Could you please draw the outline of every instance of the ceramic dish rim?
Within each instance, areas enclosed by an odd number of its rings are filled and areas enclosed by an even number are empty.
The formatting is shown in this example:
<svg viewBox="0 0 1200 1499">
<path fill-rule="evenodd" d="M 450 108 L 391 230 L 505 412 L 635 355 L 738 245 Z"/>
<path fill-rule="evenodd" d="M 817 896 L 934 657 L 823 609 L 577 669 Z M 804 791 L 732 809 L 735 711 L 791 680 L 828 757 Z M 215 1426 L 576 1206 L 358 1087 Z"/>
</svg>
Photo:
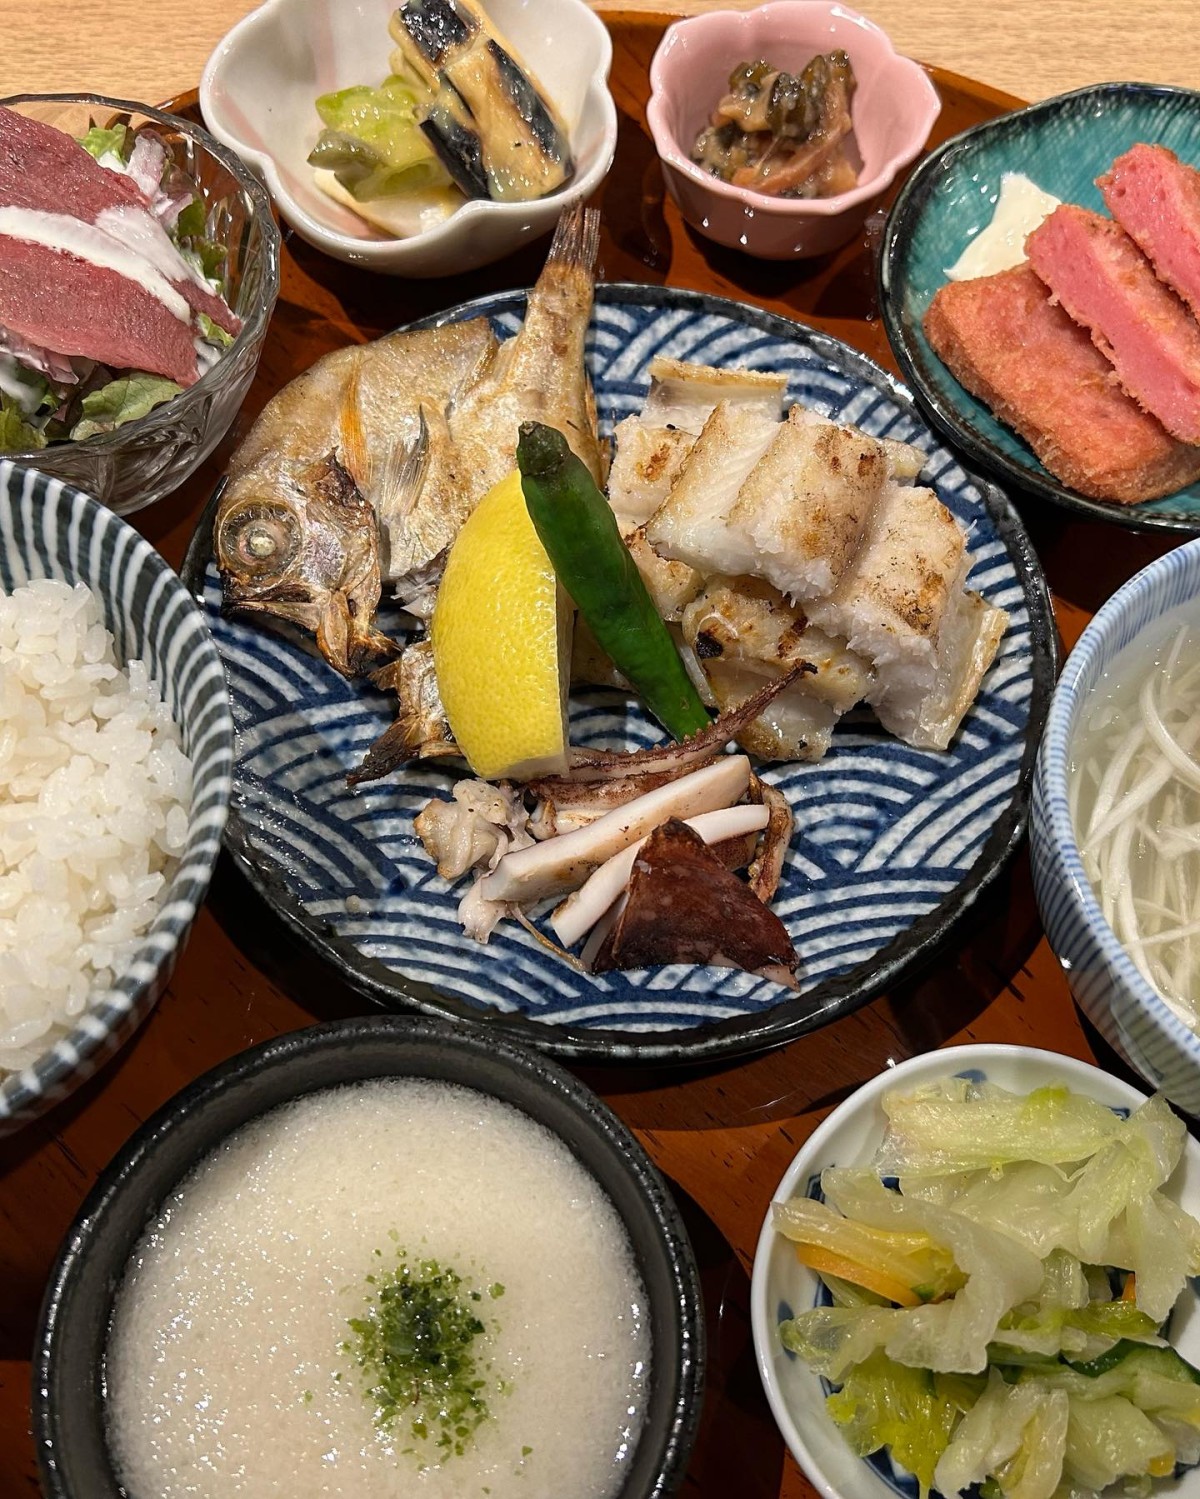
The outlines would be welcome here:
<svg viewBox="0 0 1200 1499">
<path fill-rule="evenodd" d="M 733 19 L 744 28 L 769 10 L 787 14 L 795 0 L 767 0 L 766 4 L 742 11 L 720 9 L 678 19 L 668 25 L 655 51 L 649 69 L 651 92 L 646 108 L 646 119 L 659 159 L 695 184 L 723 200 L 743 205 L 765 215 L 780 218 L 797 217 L 818 219 L 832 217 L 884 193 L 907 166 L 920 154 L 942 109 L 941 97 L 922 64 L 897 51 L 887 32 L 869 17 L 834 0 L 804 0 L 852 22 L 879 39 L 891 65 L 898 64 L 896 71 L 910 76 L 923 95 L 924 128 L 899 152 L 890 154 L 874 177 L 843 193 L 821 198 L 786 199 L 729 184 L 700 168 L 683 154 L 675 134 L 664 118 L 667 90 L 663 77 L 666 56 L 676 36 L 701 31 L 713 22 Z"/>
<path fill-rule="evenodd" d="M 670 1494 L 681 1481 L 695 1442 L 703 1406 L 707 1370 L 705 1308 L 695 1251 L 670 1185 L 634 1133 L 605 1100 L 553 1059 L 524 1047 L 511 1038 L 494 1038 L 480 1026 L 464 1029 L 444 1017 L 393 1014 L 326 1021 L 279 1033 L 227 1057 L 184 1085 L 149 1116 L 118 1149 L 83 1200 L 55 1254 L 38 1313 L 31 1364 L 32 1421 L 40 1478 L 47 1484 L 59 1421 L 45 1393 L 51 1388 L 50 1367 L 56 1353 L 63 1295 L 98 1228 L 145 1162 L 195 1110 L 267 1069 L 289 1070 L 299 1056 L 387 1039 L 399 1052 L 409 1043 L 441 1045 L 489 1056 L 500 1055 L 507 1066 L 558 1097 L 594 1127 L 649 1210 L 671 1271 L 674 1305 L 679 1320 L 678 1375 L 670 1433 L 659 1464 L 661 1481 L 654 1494 Z M 229 1130 L 210 1143 L 175 1179 L 175 1186 L 234 1132 Z M 493 1092 L 492 1097 L 523 1114 L 562 1142 L 562 1136 L 513 1101 Z M 294 1092 L 292 1099 L 351 1084 L 332 1083 Z M 611 1202 L 611 1196 L 593 1170 L 581 1161 L 580 1166 Z M 283 1100 L 247 1118 L 245 1125 L 289 1101 Z M 460 1082 L 456 1085 L 486 1093 L 479 1085 Z M 632 1247 L 632 1236 L 613 1202 Z M 398 1071 L 378 1076 L 411 1076 Z"/>
<path fill-rule="evenodd" d="M 351 987 L 385 1010 L 414 1007 L 423 1013 L 491 1026 L 536 1050 L 581 1064 L 694 1065 L 773 1049 L 849 1014 L 924 966 L 954 934 L 961 917 L 1004 869 L 1025 833 L 1030 811 L 1033 768 L 1059 662 L 1058 638 L 1046 580 L 1020 516 L 1003 490 L 970 474 L 1016 573 L 1030 617 L 1032 694 L 1016 786 L 970 870 L 939 903 L 848 974 L 755 1013 L 665 1032 L 637 1032 L 534 1021 L 521 1013 L 481 1008 L 365 958 L 355 947 L 307 915 L 282 878 L 254 856 L 234 798 L 223 841 L 234 862 L 271 909 Z M 722 316 L 770 335 L 813 347 L 826 362 L 881 392 L 902 410 L 920 420 L 906 387 L 862 352 L 827 333 L 766 310 L 707 293 L 632 283 L 599 283 L 596 300 L 623 305 L 661 306 L 664 297 L 682 300 L 697 311 Z M 186 586 L 198 602 L 202 597 L 220 485 L 199 519 L 180 572 Z M 433 327 L 523 304 L 528 290 L 515 289 L 486 295 L 405 325 L 408 330 Z M 830 998 L 814 1013 L 813 1000 L 823 991 Z"/>
<path fill-rule="evenodd" d="M 1148 1019 L 1195 1063 L 1200 1063 L 1200 1036 L 1180 1019 L 1145 978 L 1107 922 L 1083 866 L 1065 794 L 1068 758 L 1075 714 L 1083 708 L 1085 699 L 1079 696 L 1079 683 L 1098 655 L 1108 648 L 1110 634 L 1119 628 L 1122 617 L 1157 590 L 1161 574 L 1181 565 L 1196 577 L 1195 599 L 1200 600 L 1200 535 L 1153 560 L 1115 591 L 1089 622 L 1069 656 L 1055 690 L 1044 727 L 1035 774 L 1043 785 L 1045 814 L 1055 854 L 1065 873 L 1063 884 L 1090 937 Z M 1130 639 L 1129 643 L 1161 617 L 1161 611 Z"/>
<path fill-rule="evenodd" d="M 242 325 L 231 343 L 195 383 L 138 418 L 107 431 L 82 439 L 54 444 L 56 448 L 98 456 L 125 445 L 131 437 L 161 424 L 164 414 L 193 403 L 194 398 L 218 395 L 226 372 L 225 363 L 264 336 L 280 290 L 282 239 L 268 192 L 236 153 L 209 131 L 206 124 L 172 110 L 188 96 L 186 91 L 171 98 L 166 106 L 158 107 L 85 91 L 60 91 L 52 92 L 23 92 L 0 97 L 0 108 L 29 103 L 93 104 L 119 112 L 140 115 L 189 137 L 222 165 L 251 203 L 263 237 L 265 295 L 242 315 Z M 42 449 L 0 454 L 28 467 L 37 467 Z"/>
<path fill-rule="evenodd" d="M 297 4 L 297 0 L 265 0 L 231 26 L 209 54 L 201 74 L 197 98 L 205 129 L 222 142 L 225 148 L 262 174 L 269 197 L 284 217 L 315 246 L 329 254 L 350 253 L 358 264 L 368 265 L 412 247 L 424 251 L 457 239 L 463 229 L 482 228 L 488 220 L 520 220 L 548 204 L 565 211 L 572 203 L 590 197 L 610 170 L 616 151 L 618 128 L 616 106 L 607 84 L 613 61 L 612 37 L 601 19 L 583 0 L 556 0 L 577 10 L 583 26 L 590 29 L 599 46 L 598 62 L 589 75 L 584 95 L 597 97 L 602 116 L 599 153 L 591 167 L 543 198 L 510 202 L 469 199 L 440 223 L 411 236 L 356 236 L 328 227 L 299 204 L 281 180 L 274 152 L 247 145 L 235 132 L 211 123 L 208 105 L 216 77 L 229 53 L 242 42 L 242 34 L 264 24 L 269 13 Z"/>
<path fill-rule="evenodd" d="M 756 1367 L 778 1431 L 804 1474 L 825 1499 L 855 1499 L 836 1488 L 812 1454 L 771 1373 L 767 1343 L 771 1328 L 769 1308 L 765 1304 L 770 1254 L 776 1236 L 771 1219 L 774 1204 L 796 1196 L 796 1182 L 805 1174 L 811 1174 L 817 1158 L 835 1132 L 866 1107 L 877 1112 L 881 1095 L 906 1075 L 931 1069 L 935 1060 L 946 1062 L 945 1075 L 954 1076 L 998 1058 L 1015 1063 L 1026 1058 L 1051 1068 L 1099 1075 L 1116 1093 L 1124 1093 L 1131 1109 L 1151 1098 L 1151 1093 L 1084 1059 L 1042 1048 L 1010 1043 L 974 1042 L 916 1054 L 884 1069 L 860 1085 L 819 1124 L 796 1152 L 772 1194 L 756 1245 L 751 1278 L 750 1317 Z M 1200 1162 L 1200 1142 L 1188 1135 L 1184 1148 Z"/>
<path fill-rule="evenodd" d="M 1031 450 L 1024 464 L 1009 456 L 959 413 L 923 375 L 924 358 L 903 314 L 903 298 L 899 292 L 911 236 L 901 232 L 912 218 L 923 215 L 933 197 L 938 177 L 950 154 L 971 148 L 981 136 L 997 131 L 1021 133 L 1031 122 L 1054 116 L 1065 103 L 1095 97 L 1127 95 L 1150 98 L 1179 97 L 1191 99 L 1200 115 L 1200 90 L 1174 85 L 1111 81 L 1088 85 L 1004 112 L 965 129 L 933 148 L 905 179 L 885 222 L 877 272 L 878 302 L 891 350 L 918 404 L 922 417 L 939 435 L 985 473 L 1020 496 L 1042 498 L 1073 512 L 1136 531 L 1163 531 L 1185 536 L 1200 536 L 1200 517 L 1142 512 L 1140 504 L 1127 505 L 1089 498 L 1062 484 L 1045 470 Z"/>
</svg>

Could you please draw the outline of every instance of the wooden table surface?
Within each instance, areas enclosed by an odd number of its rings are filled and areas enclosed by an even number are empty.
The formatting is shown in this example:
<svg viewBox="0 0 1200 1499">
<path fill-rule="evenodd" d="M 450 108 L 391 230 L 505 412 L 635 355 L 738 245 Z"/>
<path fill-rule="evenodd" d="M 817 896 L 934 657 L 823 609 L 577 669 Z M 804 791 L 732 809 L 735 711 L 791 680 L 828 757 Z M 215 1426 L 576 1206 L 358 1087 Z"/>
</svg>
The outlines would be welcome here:
<svg viewBox="0 0 1200 1499">
<path fill-rule="evenodd" d="M 754 1368 L 748 1321 L 748 1267 L 770 1195 L 798 1145 L 834 1105 L 890 1063 L 941 1045 L 984 1039 L 1039 1045 L 1121 1066 L 1080 1025 L 1059 968 L 1041 933 L 1024 851 L 966 917 L 934 966 L 856 1013 L 782 1051 L 689 1074 L 583 1073 L 635 1130 L 670 1181 L 689 1225 L 702 1271 L 710 1333 L 709 1397 L 685 1494 L 756 1499 L 812 1495 L 774 1429 Z M 113 1063 L 50 1116 L 0 1143 L 0 1497 L 37 1494 L 28 1421 L 28 1361 L 42 1290 L 55 1250 L 95 1177 L 138 1124 L 197 1074 L 251 1043 L 316 1020 L 362 1012 L 364 1001 L 310 963 L 224 860 L 175 979 L 141 1034 Z M 875 311 L 869 247 L 859 244 L 813 265 L 764 266 L 715 248 L 685 230 L 662 191 L 642 119 L 646 65 L 659 33 L 655 25 L 627 17 L 619 29 L 614 91 L 623 119 L 618 165 L 604 191 L 604 273 L 611 280 L 665 281 L 717 292 L 804 318 L 892 363 Z M 1180 82 L 1200 75 L 1200 38 L 1170 26 L 1168 4 L 1145 0 L 1132 10 L 1111 0 L 1014 0 L 992 11 L 1004 23 L 985 28 L 966 0 L 878 0 L 871 10 L 907 51 L 1034 97 L 1105 77 L 1133 76 Z M 79 3 L 3 0 L 0 91 L 89 87 L 150 100 L 193 85 L 209 48 L 247 0 Z M 182 492 L 136 518 L 147 536 L 177 565 L 214 476 L 252 412 L 296 369 L 284 328 L 297 308 L 317 311 L 326 340 L 354 321 L 367 332 L 397 325 L 418 311 L 412 286 L 349 273 L 293 240 L 275 327 L 248 410 L 214 459 Z M 1068 647 L 1112 589 L 1171 544 L 1044 511 L 1025 514 L 1053 590 L 1060 630 Z M 541 250 L 441 288 L 448 304 L 497 286 L 527 285 L 539 269 Z M 937 139 L 997 110 L 996 99 L 942 80 L 945 108 Z"/>
<path fill-rule="evenodd" d="M 1200 27 L 1195 26 L 1198 0 L 1007 0 L 987 8 L 969 0 L 863 0 L 859 8 L 885 29 L 902 52 L 1031 100 L 1102 80 L 1121 79 L 1197 86 L 1200 76 Z M 92 90 L 151 103 L 195 86 L 207 55 L 231 24 L 255 7 L 253 0 L 41 0 L 0 0 L 0 96 L 14 92 Z M 756 0 L 592 0 L 597 10 L 692 12 L 707 9 L 751 9 Z"/>
</svg>

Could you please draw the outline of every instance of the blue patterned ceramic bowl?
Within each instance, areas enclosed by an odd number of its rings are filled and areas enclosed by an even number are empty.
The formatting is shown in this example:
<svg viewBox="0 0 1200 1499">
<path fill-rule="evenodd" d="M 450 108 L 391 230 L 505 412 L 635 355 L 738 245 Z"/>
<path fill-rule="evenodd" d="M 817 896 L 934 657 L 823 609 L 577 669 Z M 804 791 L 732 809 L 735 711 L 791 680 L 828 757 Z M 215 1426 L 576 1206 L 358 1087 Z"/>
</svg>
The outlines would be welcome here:
<svg viewBox="0 0 1200 1499">
<path fill-rule="evenodd" d="M 60 481 L 0 459 L 0 589 L 7 591 L 38 577 L 85 583 L 96 593 L 119 660 L 144 659 L 179 729 L 194 770 L 191 826 L 185 849 L 157 916 L 129 968 L 115 988 L 95 994 L 74 1027 L 28 1067 L 0 1078 L 0 1134 L 18 1126 L 58 1101 L 105 1063 L 146 1017 L 165 986 L 210 881 L 227 813 L 232 765 L 232 726 L 222 667 L 200 613 L 174 573 L 149 543 L 99 502 Z"/>
<path fill-rule="evenodd" d="M 816 1273 L 799 1263 L 790 1242 L 775 1232 L 769 1211 L 756 1248 L 751 1290 L 751 1322 L 758 1367 L 777 1424 L 797 1462 L 824 1499 L 919 1499 L 918 1482 L 881 1451 L 865 1459 L 855 1456 L 825 1408 L 825 1397 L 833 1387 L 780 1345 L 778 1323 L 828 1298 Z M 868 1163 L 882 1139 L 887 1121 L 881 1105 L 882 1095 L 896 1088 L 907 1089 L 947 1076 L 967 1076 L 976 1081 L 987 1080 L 1021 1094 L 1057 1081 L 1116 1110 L 1131 1110 L 1146 1097 L 1122 1081 L 1082 1061 L 1043 1050 L 996 1044 L 981 1044 L 925 1053 L 887 1070 L 857 1090 L 819 1126 L 801 1148 L 775 1192 L 773 1202 L 820 1194 L 820 1176 L 825 1167 Z M 1195 1281 L 1190 1281 L 1171 1316 L 1170 1339 L 1191 1362 L 1200 1362 L 1200 1300 Z M 1200 1213 L 1200 1143 L 1189 1136 L 1184 1157 L 1169 1189 L 1174 1199 L 1192 1214 Z M 1196 1499 L 1200 1493 L 1200 1469 L 1190 1469 L 1167 1490 L 1178 1499 Z"/>
<path fill-rule="evenodd" d="M 969 531 L 973 562 L 969 585 L 1009 612 L 1010 626 L 974 707 L 948 752 L 918 751 L 890 738 L 867 713 L 847 717 L 820 763 L 771 765 L 762 774 L 791 800 L 798 827 L 774 903 L 801 956 L 799 997 L 763 978 L 727 969 L 681 966 L 597 976 L 578 972 L 514 922 L 503 922 L 484 947 L 463 934 L 455 912 L 462 890 L 441 880 L 413 831 L 413 817 L 432 796 L 447 796 L 452 777 L 433 762 L 415 763 L 393 778 L 351 791 L 344 780 L 394 715 L 394 700 L 338 676 L 304 646 L 250 618 L 223 615 L 210 516 L 201 521 L 184 567 L 184 581 L 201 602 L 229 676 L 238 736 L 228 847 L 250 879 L 303 940 L 337 966 L 350 982 L 386 1007 L 414 1004 L 429 1012 L 490 1021 L 526 1042 L 570 1057 L 644 1062 L 710 1058 L 780 1044 L 861 1005 L 930 954 L 1001 866 L 1023 831 L 1027 783 L 1054 674 L 1054 633 L 1043 579 L 1020 522 L 1002 492 L 973 480 L 915 417 L 907 391 L 863 355 L 825 334 L 739 304 L 671 288 L 601 285 L 589 334 L 588 355 L 603 432 L 643 405 L 653 356 L 787 373 L 789 400 L 919 446 L 929 455 L 922 475 Z M 607 691 L 579 691 L 572 696 L 572 741 L 635 748 L 661 739 L 659 727 L 626 698 Z M 486 314 L 504 336 L 519 327 L 525 296 L 512 292 L 467 304 L 437 321 Z M 379 617 L 385 632 L 403 632 L 399 611 L 385 606 Z"/>
<path fill-rule="evenodd" d="M 1108 925 L 1083 868 L 1068 807 L 1067 780 L 1071 739 L 1089 697 L 1111 660 L 1147 626 L 1177 605 L 1200 599 L 1200 539 L 1183 545 L 1144 568 L 1105 603 L 1083 634 L 1067 662 L 1053 698 L 1035 774 L 1031 836 L 1033 873 L 1038 904 L 1051 945 L 1067 974 L 1073 997 L 1087 1016 L 1133 1067 L 1191 1115 L 1200 1115 L 1200 1038 L 1169 1009 L 1132 961 Z"/>
<path fill-rule="evenodd" d="M 1041 466 L 1031 450 L 959 384 L 927 343 L 921 322 L 932 298 L 973 233 L 990 220 L 1003 172 L 1021 171 L 1061 200 L 1105 212 L 1095 180 L 1126 148 L 1141 140 L 1170 146 L 1183 160 L 1200 165 L 1200 92 L 1162 86 L 1131 84 L 1101 84 L 1059 96 L 968 129 L 926 157 L 902 188 L 886 223 L 880 268 L 880 300 L 886 329 L 898 362 L 931 423 L 973 462 L 1003 483 L 1035 496 L 1130 528 L 1200 532 L 1200 484 L 1161 499 L 1127 507 L 1089 499 L 1062 485 Z"/>
</svg>

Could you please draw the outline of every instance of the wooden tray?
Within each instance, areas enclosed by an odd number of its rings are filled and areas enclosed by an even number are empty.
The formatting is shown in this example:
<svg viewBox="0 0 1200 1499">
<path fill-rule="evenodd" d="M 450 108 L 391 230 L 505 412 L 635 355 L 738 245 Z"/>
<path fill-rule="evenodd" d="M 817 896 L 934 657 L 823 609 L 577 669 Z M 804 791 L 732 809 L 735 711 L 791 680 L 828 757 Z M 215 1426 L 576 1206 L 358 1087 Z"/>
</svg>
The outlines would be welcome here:
<svg viewBox="0 0 1200 1499">
<path fill-rule="evenodd" d="M 1094 1036 L 1085 1036 L 1038 920 L 1024 853 L 980 900 L 932 971 L 854 1014 L 777 1052 L 719 1070 L 647 1077 L 604 1070 L 581 1073 L 634 1129 L 674 1187 L 701 1265 L 709 1322 L 709 1390 L 704 1420 L 684 1495 L 760 1499 L 813 1494 L 786 1453 L 758 1384 L 748 1321 L 749 1267 L 770 1196 L 799 1144 L 834 1105 L 889 1063 L 944 1044 L 983 1040 L 1038 1045 L 1122 1068 Z M 29 1355 L 44 1283 L 57 1246 L 97 1174 L 137 1125 L 198 1074 L 256 1041 L 320 1020 L 364 1012 L 368 1003 L 312 963 L 224 859 L 174 980 L 141 1034 L 112 1063 L 49 1116 L 0 1145 L 0 1495 L 35 1495 L 37 1488 L 28 1419 Z M 648 65 L 665 23 L 649 15 L 608 17 L 616 49 L 611 84 L 621 118 L 616 161 L 599 199 L 604 213 L 600 272 L 605 280 L 670 283 L 750 302 L 825 328 L 895 370 L 875 303 L 874 259 L 881 219 L 872 220 L 860 241 L 818 262 L 758 263 L 693 235 L 667 200 L 645 120 Z M 201 509 L 233 449 L 269 396 L 322 353 L 493 290 L 530 285 L 542 265 L 544 243 L 465 278 L 407 283 L 343 267 L 285 232 L 281 294 L 257 380 L 234 429 L 207 465 L 177 494 L 134 518 L 141 531 L 178 567 Z M 1170 546 L 1169 540 L 1118 533 L 1084 519 L 1024 510 L 1054 593 L 1060 629 L 1069 647 L 1099 604 L 1123 581 Z M 932 70 L 944 106 L 932 138 L 935 143 L 1020 102 L 955 74 Z M 194 112 L 194 93 L 173 106 Z"/>
</svg>

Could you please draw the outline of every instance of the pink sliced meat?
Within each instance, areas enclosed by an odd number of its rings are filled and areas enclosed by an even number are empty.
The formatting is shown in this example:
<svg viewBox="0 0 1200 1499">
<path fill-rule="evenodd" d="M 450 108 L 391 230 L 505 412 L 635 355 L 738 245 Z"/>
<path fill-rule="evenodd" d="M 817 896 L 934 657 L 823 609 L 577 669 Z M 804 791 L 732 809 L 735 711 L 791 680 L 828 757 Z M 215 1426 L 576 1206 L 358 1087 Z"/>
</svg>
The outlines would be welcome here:
<svg viewBox="0 0 1200 1499">
<path fill-rule="evenodd" d="M 1030 265 L 1068 314 L 1090 332 L 1093 342 L 1112 364 L 1124 389 L 1172 434 L 1187 443 L 1200 443 L 1200 327 L 1182 302 L 1155 275 L 1152 267 L 1128 235 L 1113 221 L 1074 205 L 1061 205 L 1028 236 L 1025 246 Z"/>
<path fill-rule="evenodd" d="M 148 202 L 132 179 L 102 166 L 70 136 L 49 125 L 0 106 L 0 206 L 73 216 L 91 224 L 110 209 L 137 218 L 146 232 L 161 235 L 168 253 L 175 253 L 168 236 L 150 213 Z M 228 333 L 236 334 L 242 325 L 220 297 L 196 281 L 180 260 L 178 276 L 168 275 L 168 279 L 195 313 L 203 312 Z M 0 235 L 0 254 L 7 257 L 14 239 Z M 83 354 L 83 350 L 52 342 L 49 346 L 67 354 Z M 91 354 L 105 363 L 118 364 L 113 357 Z M 153 222 L 146 226 L 143 215 Z"/>
<path fill-rule="evenodd" d="M 1177 441 L 1121 390 L 1108 363 L 1085 332 L 1051 299 L 1040 279 L 1025 265 L 987 277 L 950 283 L 939 288 L 925 316 L 924 329 L 931 345 L 961 384 L 1028 443 L 1045 467 L 1067 486 L 1093 498 L 1129 504 L 1169 494 L 1200 477 L 1200 449 Z"/>
<path fill-rule="evenodd" d="M 0 239 L 0 323 L 31 343 L 95 360 L 116 369 L 134 369 L 162 375 L 186 387 L 199 377 L 192 329 L 140 286 L 117 272 L 97 267 L 65 253 L 18 239 Z"/>
<path fill-rule="evenodd" d="M 1107 174 L 1096 180 L 1111 214 L 1149 259 L 1157 275 L 1191 306 L 1193 312 L 1200 316 L 1200 171 L 1180 161 L 1173 151 L 1163 146 L 1137 143 L 1114 162 Z"/>
</svg>

